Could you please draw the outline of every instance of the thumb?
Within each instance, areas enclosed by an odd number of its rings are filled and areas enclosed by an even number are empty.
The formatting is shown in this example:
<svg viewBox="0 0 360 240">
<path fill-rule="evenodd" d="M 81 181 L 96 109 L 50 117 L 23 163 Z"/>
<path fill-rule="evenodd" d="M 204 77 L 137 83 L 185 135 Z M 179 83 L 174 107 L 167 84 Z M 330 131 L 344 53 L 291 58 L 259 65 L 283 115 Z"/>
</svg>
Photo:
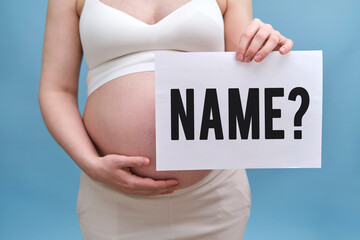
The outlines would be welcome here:
<svg viewBox="0 0 360 240">
<path fill-rule="evenodd" d="M 150 161 L 147 157 L 133 156 L 124 156 L 120 158 L 119 159 L 119 166 L 122 167 L 137 167 L 146 166 L 148 165 Z"/>
</svg>

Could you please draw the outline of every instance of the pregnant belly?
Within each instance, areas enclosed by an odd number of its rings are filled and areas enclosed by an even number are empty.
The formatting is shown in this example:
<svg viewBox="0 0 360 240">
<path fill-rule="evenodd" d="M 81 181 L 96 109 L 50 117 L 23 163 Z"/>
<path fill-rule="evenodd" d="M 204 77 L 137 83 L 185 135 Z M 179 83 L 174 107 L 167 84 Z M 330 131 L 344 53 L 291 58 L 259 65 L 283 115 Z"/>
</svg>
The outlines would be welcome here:
<svg viewBox="0 0 360 240">
<path fill-rule="evenodd" d="M 89 135 L 101 156 L 109 154 L 117 154 L 131 156 L 144 156 L 150 158 L 150 165 L 143 167 L 131 167 L 133 173 L 139 176 L 148 177 L 155 179 L 168 179 L 173 178 L 178 180 L 179 187 L 182 188 L 192 185 L 199 181 L 209 174 L 211 170 L 162 171 L 156 171 L 155 134 L 155 77 L 153 71 L 131 73 L 108 82 L 100 87 L 90 95 L 87 100 L 83 116 L 84 124 Z"/>
</svg>

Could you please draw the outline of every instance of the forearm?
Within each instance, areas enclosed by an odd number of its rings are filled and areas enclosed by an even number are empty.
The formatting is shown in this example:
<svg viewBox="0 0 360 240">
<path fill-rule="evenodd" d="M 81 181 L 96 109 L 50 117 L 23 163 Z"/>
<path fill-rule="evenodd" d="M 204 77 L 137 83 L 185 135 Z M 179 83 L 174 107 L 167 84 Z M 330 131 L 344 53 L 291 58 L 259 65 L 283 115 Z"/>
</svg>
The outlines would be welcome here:
<svg viewBox="0 0 360 240">
<path fill-rule="evenodd" d="M 78 108 L 77 98 L 73 95 L 64 91 L 39 91 L 39 103 L 43 119 L 46 126 L 52 136 L 55 140 L 81 169 L 91 176 L 92 174 L 94 161 L 99 157 L 96 149 L 87 133 Z"/>
</svg>

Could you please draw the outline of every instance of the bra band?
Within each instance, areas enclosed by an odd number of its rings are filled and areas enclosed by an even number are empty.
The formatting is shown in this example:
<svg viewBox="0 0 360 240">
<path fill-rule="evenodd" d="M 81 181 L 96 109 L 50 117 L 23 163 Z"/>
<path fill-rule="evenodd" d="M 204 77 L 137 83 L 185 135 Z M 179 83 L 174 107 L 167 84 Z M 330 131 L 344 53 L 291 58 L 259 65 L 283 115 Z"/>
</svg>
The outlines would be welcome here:
<svg viewBox="0 0 360 240">
<path fill-rule="evenodd" d="M 144 51 L 132 53 L 106 62 L 89 70 L 88 70 L 86 82 L 88 87 L 87 92 L 88 97 L 91 93 L 104 84 L 116 78 L 129 74 L 138 72 L 151 71 L 155 71 L 155 52 L 162 52 L 177 51 L 175 50 L 152 50 L 148 51 Z"/>
</svg>

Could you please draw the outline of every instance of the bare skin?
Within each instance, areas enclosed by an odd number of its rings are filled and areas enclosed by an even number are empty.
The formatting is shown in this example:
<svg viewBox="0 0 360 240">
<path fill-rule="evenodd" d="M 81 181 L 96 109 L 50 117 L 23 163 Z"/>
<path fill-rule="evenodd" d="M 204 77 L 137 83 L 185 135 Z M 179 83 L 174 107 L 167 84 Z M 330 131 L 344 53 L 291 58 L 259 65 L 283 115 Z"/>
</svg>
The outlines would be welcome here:
<svg viewBox="0 0 360 240">
<path fill-rule="evenodd" d="M 39 91 L 39 102 L 44 121 L 52 136 L 82 170 L 95 180 L 100 181 L 128 194 L 147 195 L 167 194 L 173 192 L 176 184 L 181 188 L 189 186 L 199 181 L 207 175 L 211 170 L 180 171 L 156 171 L 155 140 L 154 72 L 150 71 L 131 74 L 120 77 L 105 84 L 96 90 L 88 97 L 82 120 L 77 103 L 78 81 L 82 55 L 83 55 L 78 28 L 79 20 L 85 0 L 49 0 L 45 32 L 42 68 Z M 284 37 L 268 24 L 264 24 L 258 19 L 252 20 L 252 9 L 251 0 L 216 0 L 223 15 L 225 28 L 225 51 L 237 51 L 237 60 L 248 62 L 254 60 L 259 62 L 267 56 L 271 51 L 279 50 L 281 54 L 286 54 L 292 47 L 292 41 Z M 100 0 L 105 4 L 117 8 L 146 23 L 153 24 L 159 21 L 175 10 L 190 1 L 180 0 L 175 1 L 161 0 L 146 1 L 142 0 L 127 1 L 106 0 Z M 149 164 L 145 164 L 145 159 L 151 160 Z M 284 52 L 280 47 L 285 47 Z"/>
</svg>

